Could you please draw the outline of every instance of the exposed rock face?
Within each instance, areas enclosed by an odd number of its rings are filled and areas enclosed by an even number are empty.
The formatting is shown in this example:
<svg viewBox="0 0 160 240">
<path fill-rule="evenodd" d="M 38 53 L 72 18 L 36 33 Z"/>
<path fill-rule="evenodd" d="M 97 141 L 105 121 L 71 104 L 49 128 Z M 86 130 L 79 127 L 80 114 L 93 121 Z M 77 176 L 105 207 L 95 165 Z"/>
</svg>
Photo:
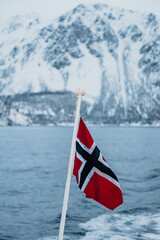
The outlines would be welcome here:
<svg viewBox="0 0 160 240">
<path fill-rule="evenodd" d="M 127 10 L 112 8 L 104 4 L 96 4 L 87 6 L 81 5 L 57 19 L 53 23 L 47 24 L 42 23 L 37 16 L 23 17 L 15 17 L 7 27 L 2 30 L 0 42 L 0 124 L 6 125 L 53 124 L 66 123 L 73 122 L 74 118 L 75 104 L 75 98 L 73 93 L 77 87 L 83 88 L 86 92 L 82 106 L 81 115 L 86 119 L 92 123 L 108 123 L 113 124 L 130 123 L 153 124 L 160 121 L 160 19 L 153 14 L 143 14 Z"/>
</svg>

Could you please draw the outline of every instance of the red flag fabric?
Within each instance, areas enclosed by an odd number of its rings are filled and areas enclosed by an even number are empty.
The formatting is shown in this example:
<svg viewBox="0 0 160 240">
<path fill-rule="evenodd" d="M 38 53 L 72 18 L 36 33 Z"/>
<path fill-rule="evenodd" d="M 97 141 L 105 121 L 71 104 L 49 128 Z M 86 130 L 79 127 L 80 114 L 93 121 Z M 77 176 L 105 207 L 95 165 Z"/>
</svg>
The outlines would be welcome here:
<svg viewBox="0 0 160 240">
<path fill-rule="evenodd" d="M 73 173 L 75 175 L 77 183 L 79 187 L 85 194 L 87 198 L 91 198 L 108 208 L 113 210 L 117 207 L 123 203 L 123 199 L 121 189 L 117 178 L 102 155 L 95 143 L 85 124 L 80 117 L 79 125 L 76 142 L 76 148 L 74 164 Z"/>
</svg>

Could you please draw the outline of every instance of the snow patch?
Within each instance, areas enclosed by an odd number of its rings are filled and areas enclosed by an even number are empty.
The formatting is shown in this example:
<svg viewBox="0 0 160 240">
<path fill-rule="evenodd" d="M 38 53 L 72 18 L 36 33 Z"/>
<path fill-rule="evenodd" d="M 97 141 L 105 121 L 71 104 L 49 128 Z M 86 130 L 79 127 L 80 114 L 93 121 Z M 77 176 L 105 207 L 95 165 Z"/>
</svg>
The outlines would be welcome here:
<svg viewBox="0 0 160 240">
<path fill-rule="evenodd" d="M 85 57 L 83 57 L 72 62 L 72 63 L 68 70 L 69 70 L 69 76 L 68 81 L 66 87 L 67 90 L 75 92 L 76 89 L 81 88 L 85 91 L 87 95 L 90 102 L 93 102 L 95 98 L 99 96 L 100 92 L 101 80 L 101 70 L 99 67 L 99 60 L 88 52 L 88 50 L 82 44 L 81 46 L 81 50 L 85 55 Z M 85 95 L 84 98 L 85 100 Z"/>
<path fill-rule="evenodd" d="M 27 117 L 13 109 L 11 109 L 9 117 L 9 121 L 10 119 L 14 124 L 19 125 L 24 125 L 24 126 L 28 125 Z"/>
</svg>

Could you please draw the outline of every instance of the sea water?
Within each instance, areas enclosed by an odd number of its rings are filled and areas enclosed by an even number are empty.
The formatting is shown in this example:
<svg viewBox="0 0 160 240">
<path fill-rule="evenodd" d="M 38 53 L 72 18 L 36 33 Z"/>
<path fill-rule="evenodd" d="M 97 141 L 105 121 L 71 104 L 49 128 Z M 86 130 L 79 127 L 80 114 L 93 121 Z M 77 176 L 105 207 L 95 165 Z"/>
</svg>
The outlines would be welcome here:
<svg viewBox="0 0 160 240">
<path fill-rule="evenodd" d="M 131 239 L 144 240 L 149 240 L 160 239 L 160 132 L 160 128 L 144 127 L 105 127 L 91 126 L 89 129 L 97 145 L 113 170 L 118 177 L 123 194 L 124 204 L 119 207 L 115 210 L 111 211 L 91 199 L 86 199 L 83 193 L 79 189 L 73 176 L 71 182 L 70 194 L 65 229 L 65 235 L 64 239 L 77 240 L 102 240 L 106 239 L 117 240 L 127 240 Z M 0 240 L 48 240 L 57 239 L 67 172 L 73 127 L 4 127 L 0 129 Z"/>
</svg>

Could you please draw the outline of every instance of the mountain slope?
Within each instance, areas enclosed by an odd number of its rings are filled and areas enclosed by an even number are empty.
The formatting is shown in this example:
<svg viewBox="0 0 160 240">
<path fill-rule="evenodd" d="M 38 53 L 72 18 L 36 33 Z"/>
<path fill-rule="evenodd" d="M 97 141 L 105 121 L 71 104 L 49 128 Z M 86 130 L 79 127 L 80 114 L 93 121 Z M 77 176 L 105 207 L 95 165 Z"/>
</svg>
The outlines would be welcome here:
<svg viewBox="0 0 160 240">
<path fill-rule="evenodd" d="M 10 125 L 15 124 L 44 124 L 68 122 L 72 122 L 74 114 L 75 102 L 72 92 L 78 87 L 82 87 L 86 92 L 83 103 L 83 110 L 81 114 L 89 121 L 93 123 L 110 123 L 114 124 L 127 123 L 133 123 L 152 124 L 160 121 L 160 27 L 160 19 L 152 13 L 148 15 L 123 9 L 112 8 L 104 4 L 97 4 L 93 5 L 80 5 L 76 8 L 60 17 L 52 23 L 47 24 L 43 22 L 36 16 L 20 17 L 16 17 L 12 19 L 10 24 L 2 30 L 1 34 L 0 51 L 0 89 L 1 123 Z M 69 100 L 73 99 L 73 103 Z"/>
</svg>

